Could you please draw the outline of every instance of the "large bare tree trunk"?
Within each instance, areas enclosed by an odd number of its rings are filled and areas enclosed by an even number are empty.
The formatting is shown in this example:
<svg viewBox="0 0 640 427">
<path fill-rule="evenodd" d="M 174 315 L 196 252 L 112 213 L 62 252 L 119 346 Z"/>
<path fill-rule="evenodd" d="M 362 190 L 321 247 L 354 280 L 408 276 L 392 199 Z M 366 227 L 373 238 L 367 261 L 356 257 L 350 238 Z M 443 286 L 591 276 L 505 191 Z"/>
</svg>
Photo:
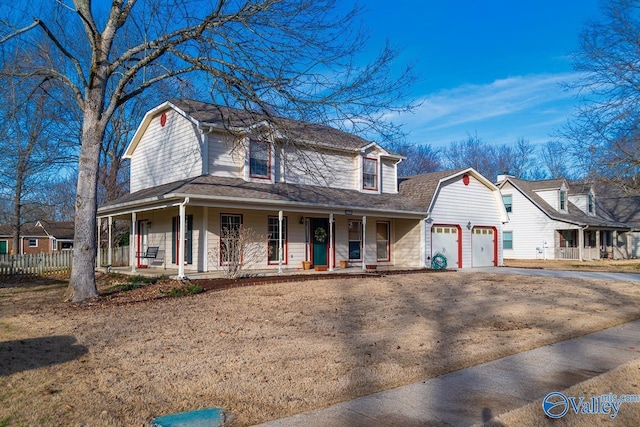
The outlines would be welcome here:
<svg viewBox="0 0 640 427">
<path fill-rule="evenodd" d="M 84 107 L 84 118 L 82 134 L 82 143 L 79 161 L 79 165 L 75 217 L 75 231 L 73 255 L 73 265 L 70 282 L 71 296 L 72 301 L 77 302 L 98 296 L 95 278 L 95 263 L 97 247 L 97 222 L 96 218 L 97 210 L 97 192 L 98 172 L 100 148 L 105 130 L 105 125 L 100 121 L 99 112 L 103 109 L 99 106 Z M 87 99 L 87 103 L 101 104 L 100 100 L 94 101 L 102 95 L 94 95 L 92 99 Z"/>
</svg>

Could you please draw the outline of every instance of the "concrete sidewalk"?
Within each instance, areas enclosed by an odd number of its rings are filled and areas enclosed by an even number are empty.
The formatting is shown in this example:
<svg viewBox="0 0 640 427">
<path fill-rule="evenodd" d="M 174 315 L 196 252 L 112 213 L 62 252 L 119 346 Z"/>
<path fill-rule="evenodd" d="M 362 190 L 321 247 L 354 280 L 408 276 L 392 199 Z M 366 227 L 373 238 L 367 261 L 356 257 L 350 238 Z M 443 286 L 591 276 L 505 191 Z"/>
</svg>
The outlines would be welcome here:
<svg viewBox="0 0 640 427">
<path fill-rule="evenodd" d="M 486 421 L 500 414 L 521 407 L 554 391 L 561 391 L 571 386 L 612 369 L 624 363 L 640 357 L 640 319 L 598 332 L 510 356 L 424 381 L 373 394 L 324 408 L 269 422 L 261 425 L 270 427 L 307 426 L 420 426 L 444 425 L 467 426 Z M 611 390 L 612 393 L 621 394 L 626 390 Z"/>
</svg>

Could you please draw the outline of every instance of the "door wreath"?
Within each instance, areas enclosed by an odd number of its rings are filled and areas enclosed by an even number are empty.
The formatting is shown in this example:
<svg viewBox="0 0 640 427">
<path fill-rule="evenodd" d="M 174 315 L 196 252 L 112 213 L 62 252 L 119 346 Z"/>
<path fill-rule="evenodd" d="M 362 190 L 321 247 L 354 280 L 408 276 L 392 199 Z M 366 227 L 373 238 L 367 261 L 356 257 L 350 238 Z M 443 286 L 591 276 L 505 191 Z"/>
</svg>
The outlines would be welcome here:
<svg viewBox="0 0 640 427">
<path fill-rule="evenodd" d="M 324 228 L 320 227 L 316 228 L 316 229 L 314 233 L 315 239 L 318 242 L 322 243 L 326 241 L 327 235 L 327 234 Z"/>
</svg>

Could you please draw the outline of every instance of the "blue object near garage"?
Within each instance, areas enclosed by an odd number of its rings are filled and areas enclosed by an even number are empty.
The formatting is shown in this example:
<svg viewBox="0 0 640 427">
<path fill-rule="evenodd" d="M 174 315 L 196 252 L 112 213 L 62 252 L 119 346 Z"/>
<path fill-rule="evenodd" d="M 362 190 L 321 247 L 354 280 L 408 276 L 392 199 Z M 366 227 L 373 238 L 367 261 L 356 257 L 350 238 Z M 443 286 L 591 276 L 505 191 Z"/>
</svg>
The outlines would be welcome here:
<svg viewBox="0 0 640 427">
<path fill-rule="evenodd" d="M 155 427 L 216 427 L 223 426 L 228 419 L 227 415 L 222 408 L 207 408 L 209 409 L 204 409 L 167 415 L 155 418 L 152 425 Z"/>
</svg>

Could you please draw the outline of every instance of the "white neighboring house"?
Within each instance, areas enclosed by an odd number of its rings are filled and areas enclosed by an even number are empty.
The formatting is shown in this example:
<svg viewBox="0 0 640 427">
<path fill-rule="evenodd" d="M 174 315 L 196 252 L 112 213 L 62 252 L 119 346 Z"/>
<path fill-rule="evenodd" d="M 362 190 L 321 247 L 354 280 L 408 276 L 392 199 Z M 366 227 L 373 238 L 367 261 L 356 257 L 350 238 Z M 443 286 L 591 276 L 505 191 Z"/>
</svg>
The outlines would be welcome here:
<svg viewBox="0 0 640 427">
<path fill-rule="evenodd" d="M 597 207 L 596 195 L 592 186 L 578 183 L 569 184 L 565 179 L 557 179 L 533 181 L 522 180 L 506 175 L 500 175 L 497 180 L 509 218 L 509 225 L 503 231 L 504 258 L 510 259 L 568 259 L 583 260 L 598 259 L 607 257 L 623 258 L 626 251 L 630 227 L 613 219 L 605 212 Z"/>
<path fill-rule="evenodd" d="M 630 193 L 625 191 L 618 186 L 608 185 L 598 185 L 597 190 L 599 195 L 596 201 L 596 208 L 601 209 L 607 213 L 613 218 L 630 226 L 631 230 L 627 243 L 627 249 L 624 258 L 640 258 L 640 195 Z"/>
<path fill-rule="evenodd" d="M 503 224 L 509 221 L 498 187 L 472 168 L 429 173 L 400 179 L 400 193 L 419 201 L 429 215 L 425 232 L 425 246 L 429 261 L 434 254 L 440 253 L 446 257 L 448 268 L 461 268 L 503 265 L 502 236 Z"/>
<path fill-rule="evenodd" d="M 244 268 L 280 271 L 299 269 L 305 264 L 332 270 L 343 265 L 362 269 L 371 264 L 399 268 L 419 268 L 428 266 L 431 255 L 431 215 L 437 215 L 437 224 L 461 225 L 463 239 L 471 240 L 471 232 L 486 226 L 487 233 L 478 232 L 477 247 L 491 229 L 499 238 L 501 224 L 506 218 L 496 187 L 471 169 L 434 176 L 425 175 L 406 180 L 398 189 L 397 166 L 404 158 L 374 143 L 333 128 L 285 119 L 275 119 L 253 113 L 190 100 L 176 99 L 164 103 L 146 114 L 124 155 L 131 161 L 130 194 L 98 208 L 98 221 L 131 220 L 131 225 L 131 270 L 156 266 L 175 269 L 182 278 L 189 272 L 204 272 L 222 269 L 228 264 L 227 249 L 235 243 L 225 237 L 224 231 L 250 228 L 259 237 L 250 244 L 251 257 L 243 257 Z M 478 249 L 481 264 L 500 264 L 499 242 L 492 241 L 492 249 Z M 470 266 L 472 249 L 463 244 L 459 265 Z M 463 228 L 472 223 L 473 229 Z"/>
</svg>

